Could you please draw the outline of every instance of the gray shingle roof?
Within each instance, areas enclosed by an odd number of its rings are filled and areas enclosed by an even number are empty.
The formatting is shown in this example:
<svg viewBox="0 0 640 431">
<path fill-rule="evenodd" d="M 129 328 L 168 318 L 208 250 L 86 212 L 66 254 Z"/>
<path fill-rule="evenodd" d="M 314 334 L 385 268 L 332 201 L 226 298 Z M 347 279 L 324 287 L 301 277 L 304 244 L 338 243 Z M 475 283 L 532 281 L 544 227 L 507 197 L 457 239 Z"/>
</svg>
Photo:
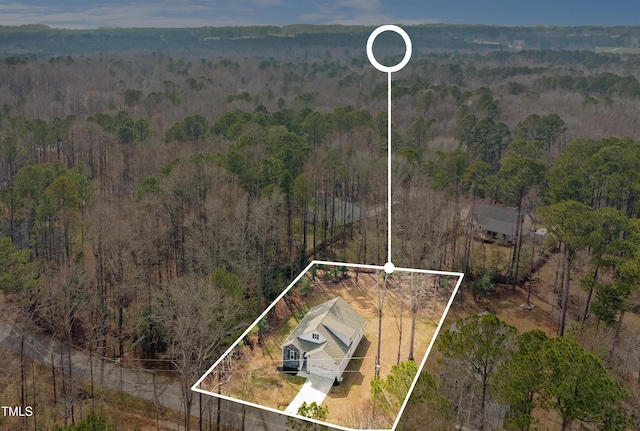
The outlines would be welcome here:
<svg viewBox="0 0 640 431">
<path fill-rule="evenodd" d="M 482 226 L 484 230 L 499 233 L 505 235 L 515 235 L 518 213 L 516 209 L 507 208 L 484 204 L 480 204 L 475 207 L 474 216 L 477 222 Z"/>
<path fill-rule="evenodd" d="M 323 350 L 337 362 L 341 362 L 350 347 L 344 343 L 335 335 L 336 331 L 352 340 L 365 324 L 366 320 L 339 296 L 326 302 L 311 308 L 292 332 L 283 343 L 281 347 L 292 344 L 301 351 L 309 353 L 319 350 Z M 311 331 L 315 331 L 322 335 L 327 341 L 320 344 L 302 340 L 298 337 Z"/>
</svg>

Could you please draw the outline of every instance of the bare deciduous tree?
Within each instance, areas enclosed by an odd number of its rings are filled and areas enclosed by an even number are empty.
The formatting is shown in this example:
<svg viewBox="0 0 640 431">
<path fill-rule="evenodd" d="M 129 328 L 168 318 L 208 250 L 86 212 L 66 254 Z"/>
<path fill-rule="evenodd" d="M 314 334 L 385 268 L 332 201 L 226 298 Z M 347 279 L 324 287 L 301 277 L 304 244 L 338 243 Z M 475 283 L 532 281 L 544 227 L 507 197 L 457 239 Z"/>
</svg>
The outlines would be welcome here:
<svg viewBox="0 0 640 431">
<path fill-rule="evenodd" d="M 192 385 L 217 358 L 225 345 L 230 342 L 237 331 L 241 329 L 243 316 L 242 293 L 237 277 L 219 268 L 206 278 L 202 279 L 192 276 L 185 276 L 175 283 L 164 286 L 155 297 L 154 312 L 164 329 L 168 344 L 166 355 L 174 367 L 180 381 L 185 411 L 184 429 L 190 430 L 190 414 L 194 399 L 194 394 L 191 390 Z"/>
</svg>

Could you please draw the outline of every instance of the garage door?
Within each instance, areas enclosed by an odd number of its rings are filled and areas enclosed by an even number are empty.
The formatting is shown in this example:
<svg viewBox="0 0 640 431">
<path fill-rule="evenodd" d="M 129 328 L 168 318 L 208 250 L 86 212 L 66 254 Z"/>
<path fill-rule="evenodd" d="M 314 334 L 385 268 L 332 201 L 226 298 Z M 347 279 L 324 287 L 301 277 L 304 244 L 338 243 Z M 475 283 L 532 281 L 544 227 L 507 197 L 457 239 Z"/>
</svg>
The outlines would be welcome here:
<svg viewBox="0 0 640 431">
<path fill-rule="evenodd" d="M 316 375 L 324 377 L 329 379 L 333 379 L 335 378 L 335 374 L 333 370 L 314 364 L 309 364 L 309 372 Z"/>
</svg>

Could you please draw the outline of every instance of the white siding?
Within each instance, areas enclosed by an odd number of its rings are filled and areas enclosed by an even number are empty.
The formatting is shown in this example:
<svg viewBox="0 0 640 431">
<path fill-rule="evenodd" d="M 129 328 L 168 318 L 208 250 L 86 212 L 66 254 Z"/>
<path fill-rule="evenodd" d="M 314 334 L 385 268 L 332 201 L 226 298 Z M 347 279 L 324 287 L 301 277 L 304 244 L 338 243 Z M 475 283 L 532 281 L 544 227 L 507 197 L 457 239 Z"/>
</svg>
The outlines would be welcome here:
<svg viewBox="0 0 640 431">
<path fill-rule="evenodd" d="M 343 378 L 342 375 L 354 353 L 364 334 L 364 326 L 357 335 L 350 347 L 346 355 L 340 364 L 338 368 L 337 380 L 341 382 Z"/>
<path fill-rule="evenodd" d="M 322 335 L 315 331 L 311 331 L 311 332 L 306 333 L 298 337 L 299 338 L 303 340 L 320 344 L 326 342 L 326 340 Z M 313 338 L 313 334 L 317 334 L 317 338 Z"/>
</svg>

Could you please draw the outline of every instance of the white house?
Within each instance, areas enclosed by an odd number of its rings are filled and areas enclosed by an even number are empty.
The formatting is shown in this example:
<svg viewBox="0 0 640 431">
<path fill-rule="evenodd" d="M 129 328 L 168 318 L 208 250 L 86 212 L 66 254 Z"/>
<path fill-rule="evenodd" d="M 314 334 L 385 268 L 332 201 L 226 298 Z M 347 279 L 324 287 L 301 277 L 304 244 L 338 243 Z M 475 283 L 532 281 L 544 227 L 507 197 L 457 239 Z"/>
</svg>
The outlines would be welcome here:
<svg viewBox="0 0 640 431">
<path fill-rule="evenodd" d="M 297 370 L 332 379 L 341 382 L 343 372 L 361 340 L 364 334 L 365 319 L 360 315 L 339 296 L 331 300 L 311 308 L 292 332 L 282 344 L 282 351 L 283 369 L 288 370 Z"/>
</svg>

